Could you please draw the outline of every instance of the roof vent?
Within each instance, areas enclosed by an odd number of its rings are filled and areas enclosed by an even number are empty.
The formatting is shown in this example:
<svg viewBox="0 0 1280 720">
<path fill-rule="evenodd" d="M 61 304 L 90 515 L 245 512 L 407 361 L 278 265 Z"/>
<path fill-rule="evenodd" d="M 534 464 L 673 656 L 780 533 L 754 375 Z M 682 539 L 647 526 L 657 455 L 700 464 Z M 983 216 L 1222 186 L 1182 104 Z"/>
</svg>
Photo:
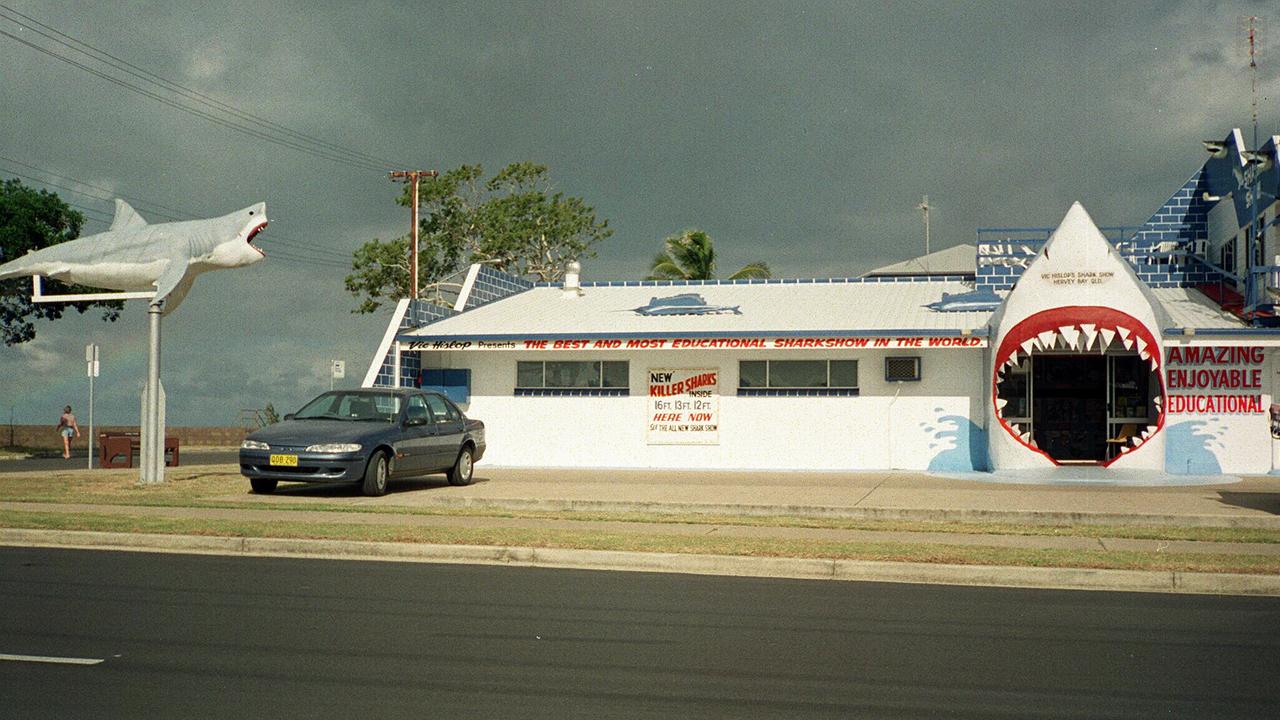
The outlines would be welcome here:
<svg viewBox="0 0 1280 720">
<path fill-rule="evenodd" d="M 576 261 L 572 261 L 567 265 L 563 283 L 563 293 L 564 297 L 580 297 L 583 293 L 580 282 L 581 265 Z"/>
</svg>

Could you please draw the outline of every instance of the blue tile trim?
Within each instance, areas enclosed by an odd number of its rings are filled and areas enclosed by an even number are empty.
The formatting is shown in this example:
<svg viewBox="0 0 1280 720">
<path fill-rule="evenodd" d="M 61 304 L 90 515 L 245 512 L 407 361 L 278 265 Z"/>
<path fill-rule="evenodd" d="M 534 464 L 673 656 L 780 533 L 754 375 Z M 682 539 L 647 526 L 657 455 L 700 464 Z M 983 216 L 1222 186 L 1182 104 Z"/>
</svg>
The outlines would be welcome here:
<svg viewBox="0 0 1280 720">
<path fill-rule="evenodd" d="M 629 396 L 629 388 L 515 388 L 514 393 L 515 397 L 624 397 Z"/>
<path fill-rule="evenodd" d="M 974 278 L 972 274 L 952 274 L 954 275 L 844 277 L 826 278 L 786 278 L 719 280 L 655 280 L 633 281 L 585 281 L 581 283 L 583 288 L 635 287 L 680 287 L 703 286 L 766 285 L 874 283 L 887 282 L 972 282 Z M 534 285 L 539 288 L 562 287 L 561 282 L 540 281 Z"/>
<path fill-rule="evenodd" d="M 803 337 L 868 338 L 905 336 L 950 338 L 955 337 L 973 337 L 982 339 L 987 337 L 989 331 L 985 326 L 973 329 L 968 335 L 958 329 L 919 328 L 913 329 L 892 328 L 871 330 L 830 330 L 730 331 L 605 333 L 484 334 L 449 336 L 435 336 L 397 335 L 396 340 L 400 342 L 446 342 L 535 340 L 584 339 L 688 339 L 711 338 L 776 338 Z M 468 348 L 444 348 L 462 350 Z M 866 349 L 875 349 L 869 344 Z M 832 348 L 837 349 L 856 349 L 852 348 Z"/>
<path fill-rule="evenodd" d="M 737 388 L 737 395 L 741 397 L 855 397 L 859 395 L 859 390 L 854 388 Z"/>
</svg>

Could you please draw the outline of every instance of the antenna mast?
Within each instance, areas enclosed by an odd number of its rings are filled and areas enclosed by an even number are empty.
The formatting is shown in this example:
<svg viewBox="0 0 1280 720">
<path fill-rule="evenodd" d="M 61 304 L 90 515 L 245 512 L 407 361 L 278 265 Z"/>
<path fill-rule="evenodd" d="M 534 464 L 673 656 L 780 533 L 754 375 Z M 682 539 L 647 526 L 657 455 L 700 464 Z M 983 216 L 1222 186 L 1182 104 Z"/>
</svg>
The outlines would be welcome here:
<svg viewBox="0 0 1280 720">
<path fill-rule="evenodd" d="M 1258 67 L 1256 59 L 1257 55 L 1257 41 L 1260 28 L 1260 18 L 1256 16 L 1248 16 L 1246 19 L 1248 24 L 1247 31 L 1247 36 L 1249 47 L 1249 66 L 1251 84 L 1253 138 L 1253 146 L 1255 150 L 1258 146 L 1258 128 L 1259 124 L 1258 111 L 1257 72 Z"/>
<path fill-rule="evenodd" d="M 929 204 L 928 197 L 926 193 L 917 208 L 922 211 L 925 231 L 925 255 L 930 255 L 930 241 Z"/>
</svg>

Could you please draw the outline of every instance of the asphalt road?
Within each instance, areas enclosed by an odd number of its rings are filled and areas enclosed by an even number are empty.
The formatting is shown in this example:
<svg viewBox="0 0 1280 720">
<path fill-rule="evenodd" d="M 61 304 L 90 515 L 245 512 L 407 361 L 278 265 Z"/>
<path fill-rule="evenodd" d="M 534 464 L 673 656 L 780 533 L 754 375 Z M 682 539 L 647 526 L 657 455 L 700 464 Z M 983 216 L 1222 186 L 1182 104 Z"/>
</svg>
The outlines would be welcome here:
<svg viewBox="0 0 1280 720">
<path fill-rule="evenodd" d="M 1276 709 L 1280 648 L 1280 600 L 1268 599 L 792 581 L 514 568 L 0 548 L 0 654 L 103 661 L 92 665 L 0 659 L 0 692 L 6 717 L 39 718 L 475 717 L 479 718 L 1142 717 L 1268 717 Z"/>
</svg>

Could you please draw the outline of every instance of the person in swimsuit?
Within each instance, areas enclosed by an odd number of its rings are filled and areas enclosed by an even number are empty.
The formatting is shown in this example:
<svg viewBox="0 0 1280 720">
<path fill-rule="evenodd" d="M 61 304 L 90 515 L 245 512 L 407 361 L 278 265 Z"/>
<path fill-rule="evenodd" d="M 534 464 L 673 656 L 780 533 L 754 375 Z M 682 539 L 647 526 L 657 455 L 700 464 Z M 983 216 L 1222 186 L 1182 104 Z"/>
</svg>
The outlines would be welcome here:
<svg viewBox="0 0 1280 720">
<path fill-rule="evenodd" d="M 64 407 L 64 410 L 56 427 L 62 439 L 64 451 L 63 454 L 64 459 L 70 459 L 70 444 L 72 436 L 79 437 L 81 433 L 70 405 Z"/>
</svg>

